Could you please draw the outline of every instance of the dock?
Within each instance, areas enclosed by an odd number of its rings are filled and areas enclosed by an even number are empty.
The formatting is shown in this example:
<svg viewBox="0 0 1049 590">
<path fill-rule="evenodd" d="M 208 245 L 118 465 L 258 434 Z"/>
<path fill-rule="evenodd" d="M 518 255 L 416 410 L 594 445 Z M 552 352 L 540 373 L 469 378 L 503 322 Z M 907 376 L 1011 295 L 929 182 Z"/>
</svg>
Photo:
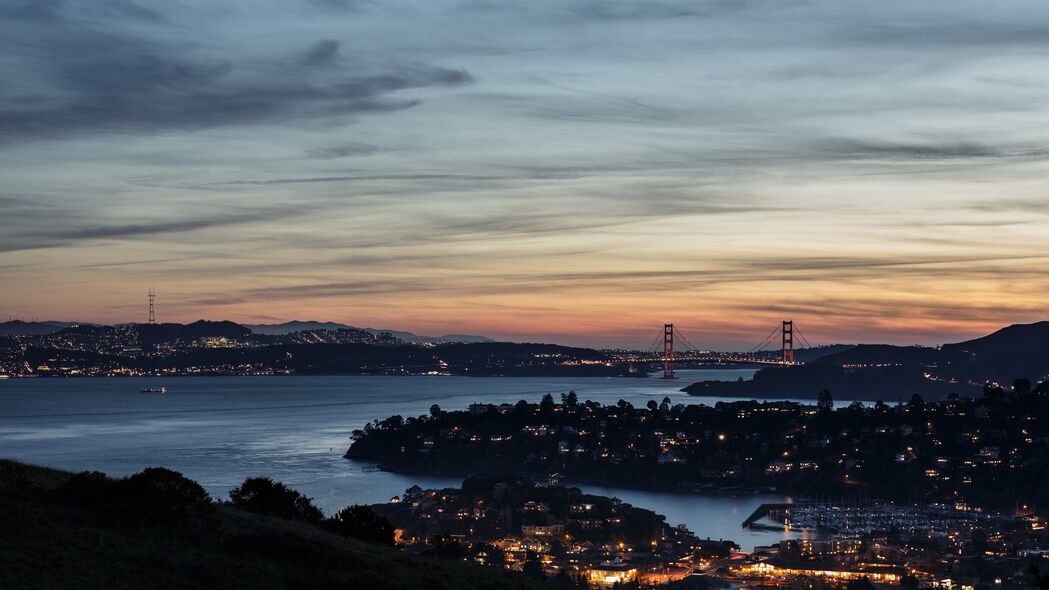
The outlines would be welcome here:
<svg viewBox="0 0 1049 590">
<path fill-rule="evenodd" d="M 749 528 L 755 526 L 758 521 L 769 516 L 773 516 L 784 511 L 789 508 L 794 506 L 794 504 L 788 503 L 763 503 L 754 510 L 748 518 L 743 521 L 742 528 Z"/>
</svg>

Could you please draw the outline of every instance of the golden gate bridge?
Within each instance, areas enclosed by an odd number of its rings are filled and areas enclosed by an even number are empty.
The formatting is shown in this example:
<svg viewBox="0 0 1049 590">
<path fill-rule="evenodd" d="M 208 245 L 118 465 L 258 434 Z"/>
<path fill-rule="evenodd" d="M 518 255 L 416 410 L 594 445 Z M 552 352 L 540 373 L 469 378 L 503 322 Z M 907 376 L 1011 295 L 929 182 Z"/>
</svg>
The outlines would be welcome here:
<svg viewBox="0 0 1049 590">
<path fill-rule="evenodd" d="M 786 366 L 798 364 L 795 358 L 794 345 L 796 336 L 805 347 L 812 349 L 812 345 L 792 320 L 783 320 L 762 341 L 745 352 L 725 353 L 701 350 L 694 345 L 671 323 L 664 324 L 663 328 L 653 341 L 647 350 L 658 356 L 650 361 L 663 363 L 663 379 L 675 379 L 674 367 L 676 363 L 752 364 Z M 759 354 L 768 351 L 777 341 L 780 349 L 778 357 L 763 356 Z M 684 351 L 675 348 L 675 342 L 684 344 Z M 678 352 L 692 353 L 685 356 L 678 356 Z M 662 350 L 660 355 L 659 344 L 662 340 Z"/>
</svg>

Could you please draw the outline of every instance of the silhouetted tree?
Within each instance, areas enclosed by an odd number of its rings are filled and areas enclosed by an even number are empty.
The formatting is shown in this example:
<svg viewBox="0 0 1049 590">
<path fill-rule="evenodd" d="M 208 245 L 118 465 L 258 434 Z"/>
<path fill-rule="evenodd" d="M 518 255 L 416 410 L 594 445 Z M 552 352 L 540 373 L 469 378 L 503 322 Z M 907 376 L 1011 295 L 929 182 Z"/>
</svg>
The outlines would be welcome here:
<svg viewBox="0 0 1049 590">
<path fill-rule="evenodd" d="M 192 510 L 211 509 L 211 498 L 200 484 L 176 471 L 159 467 L 151 467 L 117 482 L 114 487 L 117 497 L 130 503 L 147 507 L 154 516 L 178 517 Z"/>
<path fill-rule="evenodd" d="M 555 403 L 552 396 L 549 394 L 545 394 L 542 399 L 539 406 L 541 414 L 548 415 L 553 413 L 555 407 Z"/>
<path fill-rule="evenodd" d="M 505 567 L 505 551 L 488 543 L 480 542 L 473 544 L 470 549 L 470 556 L 476 562 L 488 566 L 499 568 Z"/>
<path fill-rule="evenodd" d="M 568 573 L 561 569 L 548 583 L 548 585 L 553 588 L 559 588 L 565 590 L 573 590 L 577 587 L 577 583 Z"/>
<path fill-rule="evenodd" d="M 115 481 L 111 480 L 102 472 L 94 471 L 75 474 L 59 488 L 61 493 L 66 497 L 79 502 L 95 504 L 111 500 L 114 494 Z"/>
<path fill-rule="evenodd" d="M 868 577 L 864 577 L 857 580 L 853 580 L 848 583 L 845 590 L 876 590 L 875 587 Z"/>
<path fill-rule="evenodd" d="M 831 393 L 828 389 L 821 389 L 818 394 L 817 406 L 819 411 L 824 412 L 828 412 L 833 410 L 833 400 Z"/>
<path fill-rule="evenodd" d="M 526 552 L 526 557 L 522 569 L 523 574 L 527 577 L 536 580 L 541 580 L 545 579 L 545 574 L 541 563 L 535 551 L 530 550 Z"/>
<path fill-rule="evenodd" d="M 197 482 L 186 477 L 179 472 L 161 467 L 150 467 L 125 479 L 125 485 L 131 491 L 144 495 L 157 495 L 172 498 L 176 498 L 187 503 L 210 502 L 210 497 L 202 486 Z"/>
<path fill-rule="evenodd" d="M 1035 583 L 1035 586 L 1041 590 L 1049 590 L 1049 575 L 1042 574 L 1038 565 L 1032 564 L 1028 570 L 1034 579 Z"/>
<path fill-rule="evenodd" d="M 313 505 L 309 498 L 286 486 L 267 477 L 254 477 L 247 479 L 238 487 L 231 490 L 229 494 L 231 502 L 234 506 L 248 511 L 290 519 L 320 522 L 323 518 L 323 513 Z"/>
<path fill-rule="evenodd" d="M 658 405 L 656 401 L 654 400 L 649 400 L 646 405 L 649 411 L 654 413 L 658 411 Z"/>
<path fill-rule="evenodd" d="M 998 398 L 1004 395 L 1004 389 L 997 385 L 988 382 L 984 384 L 983 393 L 984 397 L 991 398 Z"/>
<path fill-rule="evenodd" d="M 468 556 L 469 551 L 469 547 L 450 535 L 441 533 L 436 533 L 430 539 L 430 545 L 435 556 L 447 559 L 460 560 Z"/>
<path fill-rule="evenodd" d="M 1030 380 L 1026 378 L 1018 378 L 1014 380 L 1013 387 L 1013 391 L 1016 395 L 1025 396 L 1031 393 L 1032 386 Z"/>
<path fill-rule="evenodd" d="M 325 528 L 342 535 L 359 539 L 366 542 L 381 545 L 394 546 L 395 530 L 393 525 L 385 518 L 375 513 L 372 508 L 362 505 L 353 505 L 343 509 L 324 522 Z"/>
<path fill-rule="evenodd" d="M 442 410 L 438 404 L 432 404 L 429 410 L 429 413 L 432 418 L 439 418 L 442 414 Z"/>
<path fill-rule="evenodd" d="M 916 393 L 912 395 L 912 399 L 908 402 L 907 407 L 908 411 L 914 411 L 919 412 L 924 411 L 925 407 L 924 399 L 918 394 Z"/>
</svg>

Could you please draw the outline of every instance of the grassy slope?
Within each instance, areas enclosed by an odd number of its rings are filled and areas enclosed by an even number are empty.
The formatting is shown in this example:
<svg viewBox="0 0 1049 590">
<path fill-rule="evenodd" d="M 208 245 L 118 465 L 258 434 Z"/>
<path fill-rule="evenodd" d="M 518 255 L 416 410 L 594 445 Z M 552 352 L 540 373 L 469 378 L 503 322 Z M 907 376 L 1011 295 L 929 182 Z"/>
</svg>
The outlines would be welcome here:
<svg viewBox="0 0 1049 590">
<path fill-rule="evenodd" d="M 0 588 L 363 588 L 369 590 L 414 588 L 462 590 L 530 587 L 522 580 L 462 563 L 419 558 L 334 535 L 305 524 L 251 514 L 226 506 L 218 506 L 212 515 L 196 517 L 177 525 L 117 524 L 52 492 L 71 475 L 64 472 L 0 460 Z"/>
</svg>

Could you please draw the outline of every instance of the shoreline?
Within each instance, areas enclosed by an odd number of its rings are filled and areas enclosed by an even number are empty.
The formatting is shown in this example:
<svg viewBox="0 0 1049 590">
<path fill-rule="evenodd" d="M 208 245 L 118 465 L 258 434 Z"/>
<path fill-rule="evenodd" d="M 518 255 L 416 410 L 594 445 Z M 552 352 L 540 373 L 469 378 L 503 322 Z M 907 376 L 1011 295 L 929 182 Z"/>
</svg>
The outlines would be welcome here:
<svg viewBox="0 0 1049 590">
<path fill-rule="evenodd" d="M 773 489 L 754 487 L 731 486 L 719 488 L 715 486 L 708 489 L 685 489 L 677 487 L 635 485 L 615 480 L 607 480 L 580 478 L 558 478 L 553 484 L 571 487 L 582 486 L 596 486 L 636 491 L 661 493 L 684 496 L 693 496 L 717 498 L 735 498 L 740 499 L 762 495 L 779 497 L 789 499 L 791 504 L 796 500 L 793 495 Z M 344 459 L 358 463 L 374 466 L 381 471 L 392 474 L 408 476 L 467 478 L 477 475 L 490 475 L 490 473 L 477 471 L 437 472 L 407 469 L 393 469 L 375 460 L 351 457 L 344 455 Z M 515 475 L 537 481 L 536 476 L 525 472 L 508 472 L 507 475 Z"/>
</svg>

